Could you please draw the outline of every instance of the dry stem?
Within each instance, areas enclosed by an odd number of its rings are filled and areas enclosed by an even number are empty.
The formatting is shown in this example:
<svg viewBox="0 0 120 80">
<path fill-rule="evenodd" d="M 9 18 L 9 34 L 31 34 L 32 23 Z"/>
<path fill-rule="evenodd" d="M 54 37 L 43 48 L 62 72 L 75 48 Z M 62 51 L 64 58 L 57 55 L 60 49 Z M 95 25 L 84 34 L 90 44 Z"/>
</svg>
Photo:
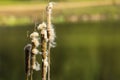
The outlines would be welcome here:
<svg viewBox="0 0 120 80">
<path fill-rule="evenodd" d="M 32 80 L 33 72 L 33 67 L 36 61 L 36 55 L 33 53 L 31 53 L 31 68 L 30 72 L 31 70 L 30 74 L 31 72 L 30 76 L 30 80 Z M 33 42 L 32 45 L 32 51 L 35 47 L 34 43 Z"/>
<path fill-rule="evenodd" d="M 32 45 L 31 44 L 27 44 L 24 49 L 25 53 L 25 63 L 26 75 L 26 80 L 29 80 L 29 78 L 31 71 L 30 73 L 31 69 L 31 53 Z"/>
<path fill-rule="evenodd" d="M 43 59 L 42 62 L 42 80 L 46 80 L 47 69 L 46 71 L 47 67 L 46 64 L 44 63 L 46 62 L 44 62 L 47 57 L 46 50 L 47 52 L 47 43 L 45 39 L 44 38 L 45 35 L 43 34 L 41 34 L 41 46 L 42 58 Z"/>
<path fill-rule="evenodd" d="M 48 42 L 48 80 L 50 80 L 50 60 L 51 62 L 50 57 L 50 48 L 51 50 L 50 43 L 50 38 L 51 32 L 50 34 L 51 24 L 51 19 L 52 7 L 50 7 L 49 3 L 46 10 L 47 12 L 47 30 Z"/>
</svg>

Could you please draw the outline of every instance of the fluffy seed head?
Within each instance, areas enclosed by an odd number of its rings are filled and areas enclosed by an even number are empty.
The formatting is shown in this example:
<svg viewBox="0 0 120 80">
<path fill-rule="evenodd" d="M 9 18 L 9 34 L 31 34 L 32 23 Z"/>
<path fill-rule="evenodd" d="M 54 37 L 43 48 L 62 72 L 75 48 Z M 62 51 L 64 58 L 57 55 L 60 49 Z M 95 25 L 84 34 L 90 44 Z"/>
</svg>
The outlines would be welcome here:
<svg viewBox="0 0 120 80">
<path fill-rule="evenodd" d="M 39 37 L 39 33 L 38 32 L 34 32 L 30 34 L 30 38 L 34 38 Z"/>
<path fill-rule="evenodd" d="M 42 60 L 45 66 L 46 70 L 47 73 L 48 63 L 48 58 L 46 56 L 46 58 Z"/>
<path fill-rule="evenodd" d="M 56 43 L 55 42 L 55 37 L 56 37 L 54 29 L 52 25 L 51 25 L 49 29 L 48 28 L 49 34 L 49 39 L 48 39 L 50 42 L 50 47 L 53 47 L 54 48 Z"/>
<path fill-rule="evenodd" d="M 55 33 L 54 28 L 52 26 L 50 30 L 49 28 L 50 35 L 49 39 L 52 43 L 54 41 L 56 36 Z"/>
<path fill-rule="evenodd" d="M 33 50 L 32 48 L 32 53 L 34 54 L 38 54 L 39 53 L 38 49 L 34 48 Z"/>
<path fill-rule="evenodd" d="M 52 14 L 50 13 L 52 13 L 53 5 L 56 3 L 54 2 L 49 2 L 49 3 L 46 9 L 48 13 Z"/>
<path fill-rule="evenodd" d="M 44 59 L 44 63 L 47 68 L 48 65 L 48 61 L 47 57 Z"/>
<path fill-rule="evenodd" d="M 38 71 L 40 70 L 40 65 L 37 61 L 36 63 L 36 67 L 35 70 Z"/>
<path fill-rule="evenodd" d="M 32 69 L 36 70 L 37 71 L 41 70 L 40 69 L 40 65 L 37 61 L 33 64 L 35 65 L 32 65 Z"/>
<path fill-rule="evenodd" d="M 48 40 L 47 35 L 47 31 L 48 30 L 45 29 L 41 30 L 41 34 L 44 35 L 44 38 L 47 43 Z"/>
<path fill-rule="evenodd" d="M 32 64 L 32 69 L 34 69 L 35 71 L 36 67 L 36 64 L 34 64 L 33 66 Z"/>
<path fill-rule="evenodd" d="M 48 7 L 48 9 L 52 9 L 55 3 L 56 2 L 49 2 Z"/>
<path fill-rule="evenodd" d="M 41 23 L 43 24 L 38 24 L 40 25 L 36 28 L 41 31 L 41 30 L 46 28 L 47 26 L 45 22 Z"/>
<path fill-rule="evenodd" d="M 39 42 L 37 38 L 33 38 L 31 42 L 34 43 L 35 46 L 38 47 L 40 43 Z"/>
</svg>

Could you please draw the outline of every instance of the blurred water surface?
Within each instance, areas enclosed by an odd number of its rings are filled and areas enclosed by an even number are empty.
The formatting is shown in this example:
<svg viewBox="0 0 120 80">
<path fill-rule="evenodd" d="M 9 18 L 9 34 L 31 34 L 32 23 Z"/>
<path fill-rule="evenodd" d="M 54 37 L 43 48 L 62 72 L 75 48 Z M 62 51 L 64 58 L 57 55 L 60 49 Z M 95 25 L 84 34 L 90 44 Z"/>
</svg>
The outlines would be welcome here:
<svg viewBox="0 0 120 80">
<path fill-rule="evenodd" d="M 74 23 L 69 23 L 55 24 L 55 27 L 57 36 L 56 40 L 57 44 L 56 48 L 52 49 L 52 53 L 51 56 L 52 60 L 51 67 L 52 68 L 51 73 L 51 80 L 120 80 L 120 48 L 120 25 L 119 21 L 107 21 L 103 22 L 88 22 Z M 24 53 L 23 49 L 26 44 L 30 42 L 26 37 L 26 35 L 27 31 L 32 32 L 34 25 L 28 25 L 26 26 L 9 27 L 9 26 L 4 27 L 0 26 L 0 76 L 0 80 L 23 80 L 25 79 L 24 66 Z M 35 80 L 40 80 L 41 76 L 40 72 L 35 72 L 34 76 Z M 40 56 L 38 56 L 39 60 Z"/>
</svg>

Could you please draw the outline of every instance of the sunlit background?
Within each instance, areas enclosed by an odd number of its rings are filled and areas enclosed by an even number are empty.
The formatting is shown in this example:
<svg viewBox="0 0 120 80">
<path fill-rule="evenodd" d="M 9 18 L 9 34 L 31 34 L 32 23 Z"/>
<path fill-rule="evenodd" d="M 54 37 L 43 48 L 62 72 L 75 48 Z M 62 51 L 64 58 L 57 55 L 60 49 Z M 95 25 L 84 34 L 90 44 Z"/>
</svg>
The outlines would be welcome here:
<svg viewBox="0 0 120 80">
<path fill-rule="evenodd" d="M 52 21 L 55 28 L 57 37 L 56 38 L 57 45 L 53 50 L 52 48 L 51 59 L 51 80 L 120 80 L 120 0 L 48 0 L 51 1 L 55 1 L 56 3 L 54 7 Z M 23 50 L 25 45 L 30 42 L 29 38 L 27 38 L 27 33 L 29 34 L 33 31 L 34 27 L 43 21 L 46 21 L 46 16 L 45 9 L 48 2 L 47 0 L 0 0 L 0 80 L 25 80 L 25 74 L 24 65 L 25 67 L 24 59 L 25 55 Z M 34 72 L 33 78 L 35 78 L 32 80 L 41 80 L 41 73 L 39 72 Z M 40 62 L 41 58 L 40 55 L 38 55 L 38 59 Z"/>
</svg>

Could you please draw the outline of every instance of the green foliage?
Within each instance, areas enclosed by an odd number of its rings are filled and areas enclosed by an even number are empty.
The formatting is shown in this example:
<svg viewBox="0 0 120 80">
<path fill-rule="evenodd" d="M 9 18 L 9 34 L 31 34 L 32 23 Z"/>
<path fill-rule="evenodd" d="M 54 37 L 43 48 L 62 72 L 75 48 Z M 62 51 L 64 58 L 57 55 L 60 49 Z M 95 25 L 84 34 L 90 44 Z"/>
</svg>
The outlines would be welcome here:
<svg viewBox="0 0 120 80">
<path fill-rule="evenodd" d="M 63 10 L 63 14 L 66 15 L 73 14 L 77 15 L 80 14 L 78 15 L 85 14 L 106 14 L 104 13 L 111 14 L 119 14 L 120 13 L 119 6 L 109 5 L 110 6 L 106 5 L 108 6 L 92 6 L 94 7 L 90 6 L 92 7 L 87 7 L 79 8 L 71 9 Z M 71 11 L 73 12 L 70 12 Z"/>
<path fill-rule="evenodd" d="M 22 17 L 20 18 L 13 16 L 9 16 L 11 17 L 0 17 L 0 22 L 1 20 L 0 25 L 6 26 L 4 25 L 15 26 L 19 25 L 30 24 L 31 23 L 30 19 L 26 17 Z"/>
</svg>

